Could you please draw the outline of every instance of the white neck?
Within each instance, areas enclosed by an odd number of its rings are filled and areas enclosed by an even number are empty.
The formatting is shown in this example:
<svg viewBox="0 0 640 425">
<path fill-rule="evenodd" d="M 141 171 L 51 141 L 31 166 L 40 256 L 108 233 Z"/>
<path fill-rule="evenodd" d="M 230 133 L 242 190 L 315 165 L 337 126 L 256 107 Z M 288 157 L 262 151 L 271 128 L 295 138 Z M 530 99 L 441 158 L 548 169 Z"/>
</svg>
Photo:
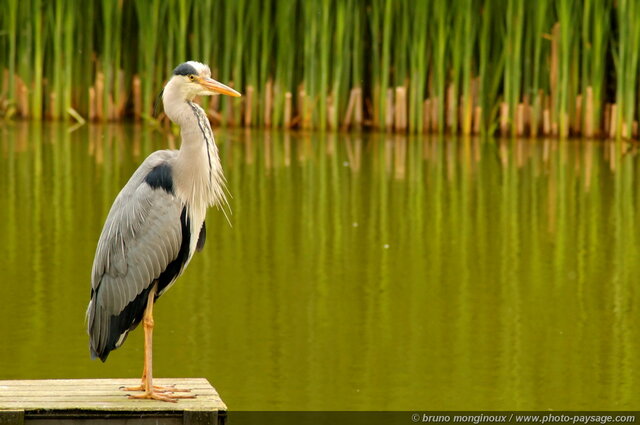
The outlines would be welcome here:
<svg viewBox="0 0 640 425">
<path fill-rule="evenodd" d="M 195 215 L 196 220 L 204 219 L 207 207 L 213 205 L 224 206 L 226 200 L 224 192 L 225 188 L 225 181 L 217 149 L 209 121 L 203 109 L 190 99 L 185 99 L 185 95 L 181 93 L 177 85 L 170 81 L 165 88 L 163 98 L 165 112 L 170 119 L 181 127 L 182 143 L 177 157 L 173 165 L 174 188 L 178 197 L 184 202 L 191 214 Z"/>
</svg>

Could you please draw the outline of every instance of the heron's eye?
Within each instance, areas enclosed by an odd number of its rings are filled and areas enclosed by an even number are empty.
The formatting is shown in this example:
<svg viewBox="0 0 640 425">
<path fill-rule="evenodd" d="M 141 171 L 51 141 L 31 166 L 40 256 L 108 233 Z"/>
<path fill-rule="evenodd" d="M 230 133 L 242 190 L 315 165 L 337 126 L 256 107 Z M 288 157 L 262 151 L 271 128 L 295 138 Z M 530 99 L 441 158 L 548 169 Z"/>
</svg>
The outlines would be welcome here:
<svg viewBox="0 0 640 425">
<path fill-rule="evenodd" d="M 192 74 L 191 74 L 188 76 L 191 81 L 194 81 L 195 80 L 195 76 Z"/>
</svg>

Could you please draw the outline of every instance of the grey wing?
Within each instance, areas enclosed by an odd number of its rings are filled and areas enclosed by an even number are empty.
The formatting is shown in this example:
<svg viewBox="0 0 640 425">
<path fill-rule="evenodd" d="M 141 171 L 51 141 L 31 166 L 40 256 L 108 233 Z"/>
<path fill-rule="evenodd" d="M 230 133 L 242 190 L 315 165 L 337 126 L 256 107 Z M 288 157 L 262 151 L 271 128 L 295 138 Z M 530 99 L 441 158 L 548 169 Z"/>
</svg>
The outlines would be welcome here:
<svg viewBox="0 0 640 425">
<path fill-rule="evenodd" d="M 134 177 L 118 196 L 107 218 L 98 244 L 92 272 L 92 295 L 88 311 L 88 327 L 92 355 L 105 360 L 109 352 L 121 344 L 128 331 L 137 325 L 146 304 L 146 297 L 153 283 L 179 255 L 183 237 L 183 208 L 179 200 L 171 193 L 161 188 L 153 188 L 141 179 L 138 183 Z"/>
</svg>

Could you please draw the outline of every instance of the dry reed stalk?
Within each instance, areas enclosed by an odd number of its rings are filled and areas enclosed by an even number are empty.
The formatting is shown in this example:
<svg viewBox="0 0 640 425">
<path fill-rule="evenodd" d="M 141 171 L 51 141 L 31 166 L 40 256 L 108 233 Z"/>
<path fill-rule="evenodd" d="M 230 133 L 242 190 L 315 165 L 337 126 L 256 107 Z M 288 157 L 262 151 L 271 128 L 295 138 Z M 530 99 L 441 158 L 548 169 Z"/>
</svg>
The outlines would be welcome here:
<svg viewBox="0 0 640 425">
<path fill-rule="evenodd" d="M 327 106 L 326 105 L 327 113 L 327 127 L 331 130 L 336 128 L 336 123 L 335 108 L 332 95 L 328 95 L 326 100 Z"/>
<path fill-rule="evenodd" d="M 395 90 L 396 94 L 395 109 L 395 130 L 403 132 L 406 130 L 406 89 L 402 86 L 398 86 Z"/>
<path fill-rule="evenodd" d="M 463 133 L 464 135 L 468 135 L 472 133 L 473 129 L 474 108 L 473 106 L 476 102 L 477 93 L 477 89 L 479 82 L 478 78 L 471 78 L 469 95 L 466 100 L 461 97 L 461 113 L 462 117 L 461 118 Z"/>
<path fill-rule="evenodd" d="M 622 123 L 621 136 L 626 139 L 630 138 L 629 137 L 628 130 L 629 130 L 626 121 L 623 121 Z"/>
<path fill-rule="evenodd" d="M 292 120 L 292 93 L 290 92 L 286 92 L 285 95 L 284 118 L 284 124 L 285 128 L 291 128 Z"/>
<path fill-rule="evenodd" d="M 299 111 L 298 116 L 301 123 L 301 127 L 305 129 L 309 127 L 310 121 L 310 116 L 309 110 L 306 99 L 306 92 L 304 88 L 303 84 L 300 84 L 298 94 L 298 107 Z M 294 125 L 295 117 L 293 122 L 292 120 L 292 126 Z"/>
<path fill-rule="evenodd" d="M 386 100 L 385 123 L 385 127 L 387 131 L 392 131 L 393 129 L 394 120 L 393 89 L 387 89 L 386 94 Z"/>
<path fill-rule="evenodd" d="M 500 132 L 502 136 L 506 136 L 508 135 L 509 125 L 509 107 L 508 103 L 504 102 L 501 102 L 500 107 Z"/>
<path fill-rule="evenodd" d="M 264 121 L 265 127 L 270 128 L 271 126 L 271 122 L 273 102 L 273 83 L 271 79 L 269 79 L 266 84 L 265 93 L 265 102 L 264 117 Z"/>
<path fill-rule="evenodd" d="M 609 137 L 611 138 L 615 138 L 617 133 L 616 129 L 617 117 L 617 104 L 612 104 L 610 112 L 609 127 Z"/>
<path fill-rule="evenodd" d="M 92 85 L 89 89 L 89 112 L 88 116 L 90 121 L 95 121 L 97 117 L 96 112 L 96 96 L 95 89 Z"/>
<path fill-rule="evenodd" d="M 524 103 L 524 122 L 525 134 L 527 131 L 530 135 L 532 126 L 533 110 L 528 98 L 527 98 Z"/>
<path fill-rule="evenodd" d="M 447 110 L 446 119 L 446 127 L 452 132 L 454 131 L 453 126 L 454 120 L 454 116 L 457 112 L 457 107 L 454 94 L 455 92 L 453 84 L 450 84 L 447 89 L 447 99 L 446 112 Z"/>
<path fill-rule="evenodd" d="M 591 86 L 586 87 L 585 112 L 585 122 L 584 129 L 585 129 L 584 133 L 587 138 L 592 138 L 594 135 L 593 120 L 592 122 L 593 116 L 593 90 Z"/>
<path fill-rule="evenodd" d="M 516 133 L 518 137 L 522 137 L 524 135 L 525 123 L 525 107 L 523 103 L 519 103 L 516 108 Z"/>
<path fill-rule="evenodd" d="M 582 128 L 583 101 L 581 93 L 576 96 L 575 112 L 573 130 L 574 134 L 577 135 L 581 134 Z"/>
<path fill-rule="evenodd" d="M 374 111 L 371 99 L 363 97 L 364 105 L 363 113 L 363 117 L 367 116 L 372 118 L 366 119 L 363 118 L 363 124 L 371 127 L 375 127 Z M 366 115 L 365 116 L 365 111 L 366 111 Z"/>
<path fill-rule="evenodd" d="M 96 119 L 102 121 L 104 117 L 103 110 L 103 105 L 102 98 L 103 100 L 104 80 L 104 75 L 100 72 L 98 72 L 96 78 L 95 84 L 96 104 Z"/>
<path fill-rule="evenodd" d="M 363 122 L 363 106 L 364 102 L 363 101 L 362 88 L 356 86 L 356 97 L 354 109 L 354 122 L 357 129 L 361 129 Z"/>
<path fill-rule="evenodd" d="M 17 104 L 19 113 L 22 118 L 29 118 L 29 110 L 28 91 L 27 87 L 21 78 L 17 75 L 15 75 L 15 78 L 17 90 L 17 96 L 18 100 Z"/>
<path fill-rule="evenodd" d="M 351 124 L 352 117 L 353 115 L 353 111 L 355 107 L 356 97 L 357 95 L 354 88 L 350 92 L 350 94 L 346 112 L 345 113 L 345 117 L 343 121 L 343 125 L 342 126 L 344 130 L 348 130 Z"/>
<path fill-rule="evenodd" d="M 552 29 L 550 67 L 550 103 L 549 107 L 550 111 L 555 111 L 556 106 L 555 101 L 557 94 L 558 66 L 558 45 L 560 34 L 560 23 L 556 22 Z M 552 116 L 552 123 L 551 128 L 558 125 L 554 116 Z"/>
<path fill-rule="evenodd" d="M 550 110 L 546 107 L 543 112 L 543 132 L 544 136 L 549 136 L 551 133 L 551 121 Z"/>
<path fill-rule="evenodd" d="M 632 126 L 632 137 L 635 139 L 639 138 L 638 137 L 638 121 L 636 120 L 634 120 Z"/>
<path fill-rule="evenodd" d="M 253 99 L 254 89 L 252 85 L 248 85 L 246 89 L 246 94 L 244 99 L 245 103 L 244 116 L 244 125 L 247 127 L 251 127 L 252 123 L 252 119 Z"/>
<path fill-rule="evenodd" d="M 134 119 L 138 122 L 141 118 L 142 105 L 141 94 L 141 83 L 140 78 L 137 74 L 132 77 L 133 104 L 134 112 Z"/>
<path fill-rule="evenodd" d="M 46 118 L 51 119 L 56 119 L 59 117 L 54 117 L 54 106 L 56 102 L 57 97 L 55 92 L 53 91 L 49 93 L 49 102 L 48 107 L 45 114 Z"/>
<path fill-rule="evenodd" d="M 431 102 L 431 126 L 430 130 L 434 131 L 434 132 L 438 130 L 441 127 L 438 127 L 442 124 L 438 122 L 438 117 L 439 99 L 438 97 L 434 97 Z"/>
<path fill-rule="evenodd" d="M 542 109 L 544 94 L 542 90 L 538 90 L 535 97 L 531 115 L 530 131 L 531 137 L 536 137 L 540 131 L 542 120 Z"/>
<path fill-rule="evenodd" d="M 603 129 L 603 135 L 607 135 L 609 131 L 610 126 L 611 112 L 611 104 L 606 102 L 604 110 Z"/>
<path fill-rule="evenodd" d="M 431 104 L 431 99 L 427 99 L 423 101 L 423 132 L 425 133 L 429 132 L 430 128 L 430 124 L 431 110 L 430 112 Z"/>
<path fill-rule="evenodd" d="M 116 115 L 118 119 L 122 119 L 124 117 L 127 100 L 127 93 L 125 87 L 125 75 L 124 70 L 120 69 L 118 70 L 119 92 L 119 96 L 118 94 L 119 101 L 116 107 Z"/>
<path fill-rule="evenodd" d="M 473 134 L 480 134 L 481 130 L 482 111 L 482 107 L 477 105 L 474 109 L 473 130 Z"/>
<path fill-rule="evenodd" d="M 117 112 L 116 110 L 116 106 L 112 94 L 109 94 L 107 104 L 108 102 L 108 120 L 112 121 L 116 119 Z"/>
</svg>

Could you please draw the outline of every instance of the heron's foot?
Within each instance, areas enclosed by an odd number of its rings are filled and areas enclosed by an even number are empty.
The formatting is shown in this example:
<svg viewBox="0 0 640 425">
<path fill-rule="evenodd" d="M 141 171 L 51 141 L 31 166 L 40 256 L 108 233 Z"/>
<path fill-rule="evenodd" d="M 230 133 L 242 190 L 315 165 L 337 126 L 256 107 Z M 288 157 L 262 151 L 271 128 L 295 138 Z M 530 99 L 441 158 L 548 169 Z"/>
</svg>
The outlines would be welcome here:
<svg viewBox="0 0 640 425">
<path fill-rule="evenodd" d="M 132 395 L 128 395 L 128 399 L 147 399 L 156 400 L 175 403 L 180 399 L 185 399 L 196 398 L 196 395 L 179 395 L 163 393 L 154 391 L 150 392 L 146 391 L 142 394 Z"/>
<path fill-rule="evenodd" d="M 153 385 L 153 391 L 160 393 L 188 392 L 192 391 L 189 389 L 176 388 L 175 385 L 165 386 L 161 386 Z M 125 387 L 123 386 L 119 388 L 124 391 L 146 391 L 146 384 L 142 384 L 134 387 Z"/>
</svg>

